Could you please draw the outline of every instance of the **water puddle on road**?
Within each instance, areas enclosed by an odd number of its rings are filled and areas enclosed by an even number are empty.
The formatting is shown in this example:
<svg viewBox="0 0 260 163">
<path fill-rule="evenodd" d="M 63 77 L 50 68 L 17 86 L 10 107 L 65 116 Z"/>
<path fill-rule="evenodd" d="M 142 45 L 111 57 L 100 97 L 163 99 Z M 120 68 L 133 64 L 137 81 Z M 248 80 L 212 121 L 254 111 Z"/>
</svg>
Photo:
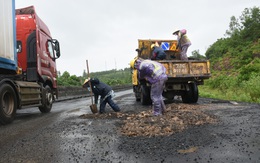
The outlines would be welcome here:
<svg viewBox="0 0 260 163">
<path fill-rule="evenodd" d="M 91 114 L 91 112 L 90 108 L 75 108 L 77 109 L 70 110 L 65 113 L 68 113 L 70 115 L 74 115 L 79 116 L 83 114 Z"/>
</svg>

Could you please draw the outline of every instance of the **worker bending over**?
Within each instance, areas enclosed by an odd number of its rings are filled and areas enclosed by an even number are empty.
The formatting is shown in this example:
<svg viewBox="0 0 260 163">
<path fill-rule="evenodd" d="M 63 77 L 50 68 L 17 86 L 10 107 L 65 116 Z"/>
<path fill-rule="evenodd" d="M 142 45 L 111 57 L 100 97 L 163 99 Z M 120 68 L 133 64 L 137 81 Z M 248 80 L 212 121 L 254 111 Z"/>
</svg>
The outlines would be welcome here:
<svg viewBox="0 0 260 163">
<path fill-rule="evenodd" d="M 139 80 L 145 79 L 147 82 L 151 84 L 151 92 L 150 94 L 152 102 L 153 114 L 156 116 L 161 115 L 165 112 L 166 108 L 164 103 L 162 95 L 164 87 L 165 82 L 167 79 L 166 70 L 164 66 L 158 62 L 150 60 L 135 59 L 135 61 L 130 63 L 132 63 L 135 65 L 129 65 L 133 68 L 136 68 L 138 71 L 139 76 Z"/>
</svg>

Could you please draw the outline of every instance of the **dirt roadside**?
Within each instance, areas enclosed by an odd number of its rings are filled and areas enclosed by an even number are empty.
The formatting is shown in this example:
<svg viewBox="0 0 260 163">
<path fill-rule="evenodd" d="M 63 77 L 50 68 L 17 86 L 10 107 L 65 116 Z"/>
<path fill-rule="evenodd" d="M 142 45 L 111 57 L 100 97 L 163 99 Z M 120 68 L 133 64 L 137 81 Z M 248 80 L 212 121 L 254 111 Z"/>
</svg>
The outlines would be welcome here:
<svg viewBox="0 0 260 163">
<path fill-rule="evenodd" d="M 133 102 L 133 97 L 123 97 L 125 100 L 117 99 L 117 100 L 123 111 L 120 113 L 109 112 L 103 115 L 84 114 L 78 117 L 88 124 L 87 131 L 96 137 L 94 143 L 95 148 L 91 150 L 89 160 L 91 162 L 197 162 L 201 163 L 205 162 L 260 162 L 260 108 L 259 104 L 252 104 L 231 102 L 200 98 L 198 104 L 193 105 L 183 104 L 178 101 L 167 102 L 167 111 L 165 115 L 158 117 L 151 116 L 151 106 L 143 106 L 139 103 L 131 104 L 131 99 Z"/>
</svg>

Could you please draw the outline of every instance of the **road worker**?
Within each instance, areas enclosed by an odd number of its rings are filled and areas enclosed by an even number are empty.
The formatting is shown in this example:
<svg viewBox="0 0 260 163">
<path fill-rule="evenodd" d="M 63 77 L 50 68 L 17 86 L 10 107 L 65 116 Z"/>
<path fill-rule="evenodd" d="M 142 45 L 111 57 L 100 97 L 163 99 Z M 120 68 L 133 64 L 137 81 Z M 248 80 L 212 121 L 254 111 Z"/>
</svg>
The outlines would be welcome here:
<svg viewBox="0 0 260 163">
<path fill-rule="evenodd" d="M 100 96 L 100 107 L 99 112 L 100 114 L 105 113 L 105 109 L 107 102 L 115 112 L 119 112 L 120 110 L 119 106 L 113 101 L 112 97 L 114 96 L 114 92 L 110 86 L 98 80 L 100 79 L 97 78 L 89 78 L 84 81 L 83 86 L 84 88 L 88 88 L 89 91 L 91 91 L 90 89 L 92 89 L 93 94 L 94 92 L 94 101 L 97 105 L 99 96 Z M 91 88 L 90 86 L 91 84 Z M 89 83 L 90 82 L 92 83 Z"/>
<path fill-rule="evenodd" d="M 163 48 L 162 48 L 155 44 L 152 44 L 151 47 L 152 51 L 152 55 L 151 59 L 154 60 L 162 60 L 166 58 L 166 54 Z"/>
<path fill-rule="evenodd" d="M 131 68 L 136 68 L 138 71 L 139 76 L 139 80 L 145 79 L 145 80 L 151 84 L 151 90 L 150 94 L 152 102 L 153 113 L 155 116 L 162 115 L 166 110 L 165 104 L 163 100 L 162 94 L 164 87 L 164 85 L 167 79 L 166 70 L 164 66 L 158 62 L 150 60 L 135 59 L 135 61 L 134 62 L 130 62 L 131 64 Z"/>
<path fill-rule="evenodd" d="M 191 44 L 191 42 L 189 38 L 188 38 L 186 33 L 187 33 L 186 29 L 181 29 L 183 30 L 176 30 L 173 32 L 174 33 L 172 34 L 177 36 L 177 48 L 179 48 L 181 50 L 180 55 L 180 59 L 183 60 L 188 60 L 187 53 L 187 51 L 189 47 Z"/>
</svg>

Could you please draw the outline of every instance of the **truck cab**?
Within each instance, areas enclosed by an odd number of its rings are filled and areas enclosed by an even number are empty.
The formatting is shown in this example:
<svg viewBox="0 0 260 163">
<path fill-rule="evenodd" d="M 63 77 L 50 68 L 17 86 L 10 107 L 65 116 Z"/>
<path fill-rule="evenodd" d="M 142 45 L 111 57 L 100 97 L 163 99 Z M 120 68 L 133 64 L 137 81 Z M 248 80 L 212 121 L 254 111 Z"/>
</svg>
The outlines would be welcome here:
<svg viewBox="0 0 260 163">
<path fill-rule="evenodd" d="M 16 114 L 16 110 L 28 107 L 38 107 L 42 113 L 47 113 L 51 111 L 53 103 L 57 97 L 58 99 L 56 59 L 60 57 L 60 46 L 58 40 L 52 38 L 49 30 L 46 24 L 40 19 L 36 13 L 34 6 L 18 9 L 15 10 L 15 0 L 8 1 L 4 1 L 0 7 L 0 19 L 4 21 L 0 26 L 0 99 L 0 123 L 5 124 L 11 123 L 13 121 Z"/>
<path fill-rule="evenodd" d="M 56 80 L 57 73 L 56 64 L 55 60 L 60 57 L 59 42 L 51 37 L 50 31 L 43 21 L 38 17 L 33 6 L 28 7 L 20 9 L 16 9 L 16 35 L 17 47 L 18 67 L 21 68 L 22 72 L 24 75 L 26 81 L 34 81 L 34 82 L 38 81 L 42 83 L 49 84 L 53 89 L 57 88 L 57 78 Z"/>
</svg>

